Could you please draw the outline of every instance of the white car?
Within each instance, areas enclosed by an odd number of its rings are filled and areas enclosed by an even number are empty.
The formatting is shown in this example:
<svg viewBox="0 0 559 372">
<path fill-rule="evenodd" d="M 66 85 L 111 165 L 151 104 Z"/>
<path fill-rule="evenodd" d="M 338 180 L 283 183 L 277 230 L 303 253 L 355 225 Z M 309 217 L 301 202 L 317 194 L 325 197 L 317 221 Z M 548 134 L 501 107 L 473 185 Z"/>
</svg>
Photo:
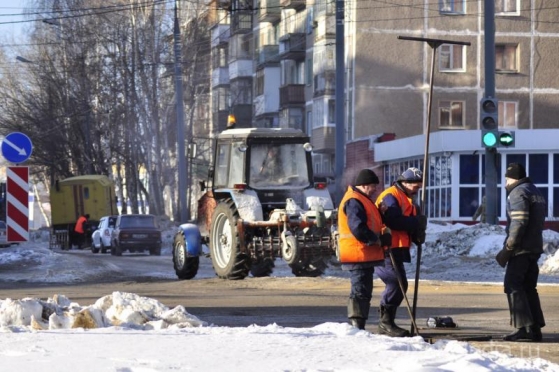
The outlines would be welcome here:
<svg viewBox="0 0 559 372">
<path fill-rule="evenodd" d="M 117 217 L 116 215 L 114 216 L 105 216 L 100 219 L 99 224 L 97 228 L 92 234 L 92 245 L 91 249 L 93 253 L 97 253 L 101 250 L 101 253 L 106 253 L 107 249 L 111 249 L 111 235 L 114 228 Z"/>
</svg>

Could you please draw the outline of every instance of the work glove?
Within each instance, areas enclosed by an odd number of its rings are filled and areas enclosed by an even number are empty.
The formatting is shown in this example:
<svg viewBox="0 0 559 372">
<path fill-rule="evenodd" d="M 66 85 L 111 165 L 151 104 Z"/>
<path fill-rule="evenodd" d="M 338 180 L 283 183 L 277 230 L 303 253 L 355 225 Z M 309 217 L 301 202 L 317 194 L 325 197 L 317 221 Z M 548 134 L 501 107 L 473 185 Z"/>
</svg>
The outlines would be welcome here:
<svg viewBox="0 0 559 372">
<path fill-rule="evenodd" d="M 423 244 L 425 242 L 426 236 L 426 231 L 424 230 L 419 230 L 414 236 L 412 240 L 417 245 Z"/>
<path fill-rule="evenodd" d="M 391 233 L 386 232 L 382 234 L 379 236 L 380 244 L 382 247 L 391 247 L 392 243 L 392 237 Z"/>
<path fill-rule="evenodd" d="M 413 242 L 417 245 L 423 244 L 424 243 L 426 238 L 427 216 L 423 215 L 418 215 L 416 217 L 418 221 L 418 225 L 416 233 L 413 236 Z"/>
<path fill-rule="evenodd" d="M 513 253 L 512 249 L 508 249 L 508 246 L 505 246 L 496 256 L 495 258 L 499 265 L 504 268 L 509 260 L 512 257 Z"/>
</svg>

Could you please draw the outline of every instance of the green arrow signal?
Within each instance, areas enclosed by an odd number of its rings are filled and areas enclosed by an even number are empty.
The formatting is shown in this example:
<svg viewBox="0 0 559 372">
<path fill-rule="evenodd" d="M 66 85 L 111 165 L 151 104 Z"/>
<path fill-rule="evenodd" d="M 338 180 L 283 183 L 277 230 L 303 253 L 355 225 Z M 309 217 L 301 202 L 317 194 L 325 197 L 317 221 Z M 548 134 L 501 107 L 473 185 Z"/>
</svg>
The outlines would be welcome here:
<svg viewBox="0 0 559 372">
<path fill-rule="evenodd" d="M 499 137 L 499 142 L 504 146 L 509 146 L 513 144 L 514 140 L 514 139 L 511 133 L 504 132 L 506 133 L 501 133 Z"/>
</svg>

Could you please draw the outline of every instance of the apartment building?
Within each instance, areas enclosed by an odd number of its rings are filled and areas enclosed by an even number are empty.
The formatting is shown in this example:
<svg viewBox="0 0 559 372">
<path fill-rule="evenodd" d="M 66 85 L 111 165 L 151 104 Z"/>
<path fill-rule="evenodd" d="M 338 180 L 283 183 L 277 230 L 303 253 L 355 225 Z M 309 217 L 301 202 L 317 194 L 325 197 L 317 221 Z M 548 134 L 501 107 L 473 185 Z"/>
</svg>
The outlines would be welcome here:
<svg viewBox="0 0 559 372">
<path fill-rule="evenodd" d="M 299 129 L 311 135 L 314 152 L 316 174 L 333 178 L 334 150 L 334 96 L 335 92 L 334 23 L 334 1 L 321 1 L 316 4 L 303 0 L 257 0 L 253 2 L 213 0 L 209 2 L 212 36 L 212 118 L 217 131 L 225 129 L 228 114 L 235 114 L 238 127 L 282 127 Z"/>
<path fill-rule="evenodd" d="M 346 166 L 343 183 L 348 183 L 363 166 L 373 168 L 382 176 L 386 187 L 409 165 L 422 166 L 427 128 L 429 122 L 430 139 L 427 193 L 425 209 L 430 218 L 451 221 L 469 222 L 484 193 L 484 154 L 479 123 L 480 102 L 484 95 L 484 0 L 401 0 L 397 2 L 345 0 L 345 85 Z M 310 135 L 314 150 L 315 172 L 333 178 L 335 147 L 335 0 L 257 0 L 248 3 L 234 1 L 217 4 L 229 10 L 230 28 L 228 56 L 220 66 L 227 69 L 222 80 L 213 78 L 213 113 L 220 123 L 225 123 L 223 113 L 234 112 L 241 103 L 252 110 L 246 126 L 291 127 L 302 129 Z M 549 207 L 549 221 L 559 216 L 559 81 L 557 52 L 559 43 L 559 6 L 545 0 L 495 0 L 495 75 L 496 97 L 499 101 L 499 129 L 515 131 L 515 147 L 498 148 L 498 218 L 504 222 L 506 197 L 503 187 L 503 169 L 512 161 L 525 164 L 528 173 L 547 199 Z M 397 39 L 400 35 L 469 42 L 470 46 L 443 44 L 435 50 L 431 121 L 427 117 L 433 49 L 428 43 Z M 251 54 L 246 60 L 243 85 L 232 83 L 240 79 L 238 57 Z M 242 16 L 253 17 L 241 34 L 238 25 Z M 225 25 L 217 22 L 213 31 Z"/>
<path fill-rule="evenodd" d="M 350 124 L 348 151 L 362 140 L 366 141 L 377 166 L 382 166 L 385 185 L 389 185 L 402 170 L 411 165 L 422 166 L 426 132 L 432 46 L 426 43 L 397 39 L 401 35 L 470 42 L 471 46 L 442 44 L 436 51 L 432 104 L 430 148 L 426 208 L 429 217 L 444 220 L 469 222 L 484 193 L 484 159 L 479 122 L 480 102 L 484 94 L 484 1 L 445 0 L 432 2 L 400 1 L 397 5 L 384 2 L 355 3 L 352 14 L 354 43 L 349 48 L 348 63 L 351 73 L 348 86 Z M 548 220 L 559 216 L 559 152 L 556 139 L 559 134 L 559 77 L 556 72 L 559 64 L 555 56 L 559 43 L 559 7 L 549 1 L 533 0 L 496 0 L 495 5 L 495 75 L 496 97 L 499 101 L 499 129 L 515 131 L 515 147 L 498 149 L 497 168 L 499 173 L 497 215 L 502 222 L 506 219 L 503 170 L 509 162 L 521 162 L 548 202 Z M 395 141 L 378 142 L 379 134 L 394 133 Z"/>
</svg>

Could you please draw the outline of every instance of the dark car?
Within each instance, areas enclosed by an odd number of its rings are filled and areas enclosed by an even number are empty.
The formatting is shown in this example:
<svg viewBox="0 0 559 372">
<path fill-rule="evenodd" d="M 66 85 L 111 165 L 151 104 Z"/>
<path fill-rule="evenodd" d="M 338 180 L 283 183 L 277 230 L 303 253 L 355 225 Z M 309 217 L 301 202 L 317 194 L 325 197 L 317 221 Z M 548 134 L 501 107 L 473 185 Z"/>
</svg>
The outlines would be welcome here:
<svg viewBox="0 0 559 372">
<path fill-rule="evenodd" d="M 117 219 L 111 235 L 111 255 L 121 256 L 123 252 L 128 251 L 132 253 L 137 252 L 149 251 L 150 255 L 161 255 L 161 231 L 154 215 L 132 214 L 126 215 L 119 215 Z"/>
</svg>

